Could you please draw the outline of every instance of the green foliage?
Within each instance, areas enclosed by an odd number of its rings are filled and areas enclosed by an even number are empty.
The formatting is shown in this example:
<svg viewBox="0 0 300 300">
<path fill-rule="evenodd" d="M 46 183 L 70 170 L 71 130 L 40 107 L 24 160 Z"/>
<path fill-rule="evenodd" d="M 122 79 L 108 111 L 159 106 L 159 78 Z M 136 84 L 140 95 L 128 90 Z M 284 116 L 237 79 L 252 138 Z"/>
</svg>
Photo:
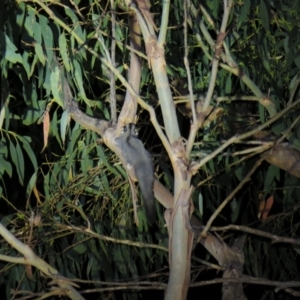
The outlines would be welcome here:
<svg viewBox="0 0 300 300">
<path fill-rule="evenodd" d="M 75 99 L 87 114 L 110 120 L 110 111 L 106 98 L 109 93 L 109 72 L 106 66 L 82 45 L 79 40 L 103 57 L 107 57 L 103 44 L 110 48 L 111 20 L 106 2 L 77 0 L 78 10 L 70 5 L 49 6 L 58 19 L 50 19 L 45 8 L 33 2 L 19 2 L 5 1 L 3 25 L 0 29 L 1 103 L 0 120 L 0 203 L 1 222 L 22 241 L 26 243 L 30 234 L 29 218 L 32 211 L 42 215 L 42 225 L 34 227 L 30 245 L 37 255 L 59 270 L 65 277 L 86 280 L 82 286 L 87 288 L 102 287 L 101 282 L 135 280 L 156 270 L 160 281 L 164 282 L 168 279 L 164 269 L 169 255 L 161 249 L 144 246 L 150 244 L 168 247 L 167 230 L 164 226 L 163 209 L 158 205 L 158 227 L 150 230 L 139 206 L 140 226 L 133 224 L 132 200 L 126 174 L 116 157 L 97 141 L 98 136 L 69 121 L 69 115 L 63 108 L 62 77 L 55 63 L 55 56 L 63 68 Z M 256 101 L 246 104 L 241 100 L 232 100 L 227 97 L 254 95 L 256 88 L 270 96 L 278 112 L 284 108 L 297 82 L 300 67 L 299 40 L 300 7 L 297 1 L 245 1 L 236 1 L 230 16 L 226 42 L 233 58 L 244 73 L 237 77 L 221 64 L 217 75 L 215 93 L 212 104 L 222 109 L 222 114 L 199 133 L 192 152 L 194 160 L 198 160 L 210 154 L 228 138 L 254 128 L 269 119 L 270 115 L 266 108 Z M 232 223 L 255 227 L 271 233 L 292 236 L 300 235 L 295 217 L 299 210 L 300 189 L 298 180 L 275 167 L 263 163 L 220 215 L 214 225 L 223 225 Z M 249 144 L 235 144 L 207 163 L 194 177 L 195 214 L 205 223 L 220 204 L 242 180 L 256 162 L 257 157 L 230 155 L 250 148 Z M 211 47 L 217 37 L 214 28 L 219 28 L 223 13 L 222 1 L 201 1 L 211 18 L 210 21 L 200 12 L 192 14 L 188 35 L 189 57 L 194 93 L 206 94 L 210 79 L 212 58 L 215 52 Z M 266 240 L 251 235 L 245 245 L 245 272 L 249 275 L 277 280 L 299 280 L 299 273 L 296 267 L 297 252 L 291 247 L 272 245 Z M 183 1 L 177 1 L 172 4 L 166 48 L 166 66 L 175 100 L 187 94 L 187 75 L 183 60 L 184 44 L 182 27 L 183 17 Z M 34 268 L 31 280 L 23 266 L 0 261 L 0 286 L 9 300 L 11 290 L 44 291 L 48 288 L 46 279 Z M 122 13 L 117 15 L 116 31 L 118 71 L 126 77 L 129 58 L 127 18 Z M 156 98 L 156 88 L 148 62 L 143 60 L 141 95 L 150 102 Z M 258 196 L 261 193 L 274 196 L 275 201 L 268 221 L 264 223 L 257 219 Z M 299 108 L 270 125 L 270 130 L 277 136 L 289 128 L 299 114 Z M 169 162 L 162 158 L 157 164 L 162 180 L 172 190 L 173 177 Z M 42 152 L 44 128 L 40 124 L 46 110 L 50 116 L 50 128 L 47 148 Z M 300 129 L 297 125 L 286 138 L 299 149 Z M 1 239 L 0 254 L 19 257 L 17 252 Z M 151 7 L 156 23 L 160 25 L 161 2 L 153 2 Z M 191 122 L 182 116 L 181 128 L 183 136 Z M 124 95 L 124 88 L 116 77 L 116 93 Z M 124 300 L 138 298 L 138 294 L 123 293 Z M 254 83 L 250 85 L 243 80 L 247 75 Z M 155 138 L 148 143 L 155 149 Z M 299 89 L 295 89 L 295 98 L 299 98 Z M 194 0 L 195 12 L 200 4 Z M 101 292 L 99 298 L 107 296 L 106 292 Z M 199 278 L 192 273 L 193 281 Z M 85 230 L 90 226 L 92 233 Z M 131 242 L 139 242 L 138 247 Z"/>
</svg>

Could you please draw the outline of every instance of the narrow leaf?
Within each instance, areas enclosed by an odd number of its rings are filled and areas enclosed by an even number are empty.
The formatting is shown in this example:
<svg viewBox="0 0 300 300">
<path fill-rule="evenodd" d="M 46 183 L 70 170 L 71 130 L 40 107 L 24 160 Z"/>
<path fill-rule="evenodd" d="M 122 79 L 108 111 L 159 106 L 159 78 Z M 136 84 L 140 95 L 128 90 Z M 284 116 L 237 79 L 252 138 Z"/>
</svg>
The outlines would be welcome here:
<svg viewBox="0 0 300 300">
<path fill-rule="evenodd" d="M 5 41 L 3 42 L 5 43 L 1 42 L 2 46 L 0 46 L 0 52 L 4 57 L 7 60 L 14 64 L 17 63 L 23 64 L 22 63 L 22 58 L 20 54 L 15 52 L 18 50 L 16 46 L 12 43 L 7 35 L 2 32 L 0 32 L 0 40 Z M 4 46 L 5 44 L 5 48 Z"/>
<path fill-rule="evenodd" d="M 3 175 L 5 171 L 9 176 L 10 177 L 12 177 L 12 167 L 11 163 L 7 161 L 3 155 L 0 155 L 0 167 L 1 165 L 0 171 L 0 175 Z"/>
<path fill-rule="evenodd" d="M 63 104 L 60 91 L 62 90 L 61 85 L 61 81 L 59 68 L 57 67 L 55 67 L 54 71 L 51 72 L 50 79 L 51 87 L 51 91 L 54 97 L 54 99 L 62 108 L 63 106 Z"/>
<path fill-rule="evenodd" d="M 17 141 L 16 145 L 17 159 L 18 163 L 19 175 L 20 182 L 23 186 L 24 181 L 25 167 L 24 158 L 22 150 L 18 141 Z"/>
<path fill-rule="evenodd" d="M 25 150 L 31 161 L 33 165 L 34 169 L 35 172 L 37 169 L 37 162 L 36 157 L 28 141 L 25 137 L 19 136 L 17 137 L 22 141 L 24 150 Z"/>
<path fill-rule="evenodd" d="M 24 161 L 22 152 L 17 142 L 17 149 L 11 141 L 9 141 L 10 154 L 13 162 L 16 168 L 18 175 L 20 184 L 23 185 L 24 175 Z"/>
<path fill-rule="evenodd" d="M 88 99 L 87 99 L 83 85 L 83 79 L 82 74 L 81 67 L 77 61 L 75 60 L 73 61 L 75 69 L 74 73 L 77 85 L 79 89 L 80 93 L 80 95 L 87 103 L 88 105 Z"/>
<path fill-rule="evenodd" d="M 46 148 L 48 143 L 48 139 L 50 127 L 50 116 L 48 110 L 46 110 L 44 115 L 43 124 L 43 130 L 44 142 L 44 146 L 41 152 L 43 152 L 45 148 Z"/>
<path fill-rule="evenodd" d="M 36 55 L 37 55 L 39 60 L 42 64 L 44 66 L 45 66 L 46 60 L 42 47 L 40 44 L 36 43 L 35 45 L 35 49 Z"/>
<path fill-rule="evenodd" d="M 262 214 L 262 221 L 265 221 L 266 220 L 273 205 L 274 201 L 274 196 L 272 195 L 267 199 L 265 207 Z"/>
<path fill-rule="evenodd" d="M 61 137 L 63 145 L 65 145 L 65 141 L 67 128 L 69 121 L 70 117 L 68 112 L 69 111 L 65 110 L 62 115 L 60 123 L 60 127 Z"/>
<path fill-rule="evenodd" d="M 59 37 L 59 43 L 60 53 L 62 57 L 65 68 L 69 73 L 71 69 L 70 61 L 69 63 L 69 57 L 67 47 L 67 43 L 64 32 L 63 34 L 62 32 L 61 35 Z"/>
<path fill-rule="evenodd" d="M 34 193 L 39 203 L 41 204 L 41 203 L 38 193 L 36 191 L 36 186 L 35 188 L 37 177 L 37 172 L 38 171 L 34 172 L 30 179 L 28 185 L 27 184 L 26 195 L 27 199 L 31 194 L 32 190 L 34 190 Z"/>
<path fill-rule="evenodd" d="M 264 0 L 262 0 L 260 1 L 259 12 L 261 21 L 263 26 L 266 31 L 269 31 L 269 14 L 268 9 Z"/>
</svg>

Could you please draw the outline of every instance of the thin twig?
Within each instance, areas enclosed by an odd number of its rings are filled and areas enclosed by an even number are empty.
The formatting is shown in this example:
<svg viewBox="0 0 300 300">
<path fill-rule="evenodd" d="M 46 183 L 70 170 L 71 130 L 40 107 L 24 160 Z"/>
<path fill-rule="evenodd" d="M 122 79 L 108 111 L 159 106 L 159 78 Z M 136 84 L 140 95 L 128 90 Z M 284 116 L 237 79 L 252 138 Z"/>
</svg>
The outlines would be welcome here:
<svg viewBox="0 0 300 300">
<path fill-rule="evenodd" d="M 267 238 L 272 240 L 272 243 L 287 243 L 296 245 L 300 245 L 300 240 L 298 239 L 289 238 L 283 237 L 276 235 L 263 231 L 251 228 L 246 226 L 233 225 L 229 225 L 220 227 L 212 227 L 211 226 L 210 231 L 221 231 L 234 230 L 244 232 L 263 237 Z"/>
<path fill-rule="evenodd" d="M 112 71 L 110 71 L 110 103 L 112 124 L 115 125 L 117 120 L 116 99 L 116 98 L 115 77 Z M 116 53 L 116 42 L 115 37 L 116 33 L 115 31 L 116 27 L 115 10 L 115 5 L 114 0 L 110 0 L 111 12 L 112 33 L 111 52 L 111 62 L 114 68 L 116 65 L 115 57 Z"/>
<path fill-rule="evenodd" d="M 260 165 L 264 159 L 265 158 L 260 158 L 254 165 L 252 168 L 244 178 L 237 186 L 226 198 L 217 209 L 211 216 L 206 225 L 204 229 L 201 233 L 200 238 L 206 235 L 211 226 L 211 225 L 218 215 L 223 209 L 231 200 L 236 194 L 243 186 L 247 181 L 249 181 L 252 175 Z"/>
<path fill-rule="evenodd" d="M 211 74 L 210 81 L 207 93 L 203 107 L 203 111 L 205 112 L 208 108 L 210 104 L 212 97 L 215 85 L 217 73 L 219 62 L 219 60 L 221 56 L 223 41 L 225 39 L 226 33 L 225 33 L 232 5 L 232 0 L 228 1 L 224 0 L 224 13 L 220 30 L 220 33 L 218 34 L 217 41 L 215 45 L 215 53 L 212 64 Z"/>
<path fill-rule="evenodd" d="M 190 6 L 189 4 L 189 0 L 185 0 L 184 3 L 184 20 L 183 24 L 184 40 L 184 50 L 185 48 L 184 55 L 184 63 L 186 68 L 188 83 L 189 95 L 191 104 L 191 108 L 193 117 L 193 123 L 195 124 L 197 121 L 196 113 L 195 108 L 193 92 L 191 77 L 190 69 L 189 64 L 188 55 L 189 51 L 187 37 L 187 26 L 188 12 L 187 12 Z"/>
<path fill-rule="evenodd" d="M 227 140 L 224 144 L 214 151 L 209 155 L 208 155 L 197 164 L 193 166 L 193 170 L 196 171 L 214 157 L 225 149 L 225 148 L 234 143 L 240 142 L 242 140 L 250 137 L 256 133 L 260 131 L 269 126 L 279 119 L 296 106 L 300 104 L 300 98 L 294 102 L 290 105 L 283 109 L 273 117 L 264 123 L 249 131 L 243 134 L 234 136 Z"/>
</svg>

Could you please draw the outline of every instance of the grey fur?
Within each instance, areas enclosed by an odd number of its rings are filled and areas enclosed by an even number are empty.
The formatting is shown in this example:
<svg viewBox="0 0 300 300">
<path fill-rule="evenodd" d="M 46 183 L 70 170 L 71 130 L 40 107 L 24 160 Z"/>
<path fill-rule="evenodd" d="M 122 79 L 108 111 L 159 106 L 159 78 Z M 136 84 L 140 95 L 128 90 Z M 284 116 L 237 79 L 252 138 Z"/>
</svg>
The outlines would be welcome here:
<svg viewBox="0 0 300 300">
<path fill-rule="evenodd" d="M 123 130 L 121 134 L 116 140 L 119 146 L 122 150 L 122 154 L 126 164 L 126 168 L 134 170 L 135 176 L 139 184 L 143 199 L 146 210 L 146 214 L 149 222 L 153 223 L 155 216 L 155 202 L 153 189 L 154 179 L 154 172 L 152 160 L 149 152 L 145 150 L 143 143 L 138 139 L 134 124 L 130 123 L 123 127 Z"/>
</svg>

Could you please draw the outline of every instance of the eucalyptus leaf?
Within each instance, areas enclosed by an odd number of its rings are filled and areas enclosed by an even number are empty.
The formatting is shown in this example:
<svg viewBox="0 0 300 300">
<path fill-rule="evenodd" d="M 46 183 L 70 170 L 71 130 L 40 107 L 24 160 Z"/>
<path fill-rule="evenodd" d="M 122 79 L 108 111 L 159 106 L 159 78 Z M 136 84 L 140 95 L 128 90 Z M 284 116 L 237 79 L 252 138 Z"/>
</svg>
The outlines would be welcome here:
<svg viewBox="0 0 300 300">
<path fill-rule="evenodd" d="M 60 129 L 61 137 L 63 145 L 65 144 L 66 135 L 67 129 L 69 122 L 70 117 L 68 112 L 69 111 L 65 110 L 62 115 L 61 118 L 60 125 Z"/>
<path fill-rule="evenodd" d="M 45 65 L 46 61 L 46 59 L 41 45 L 37 43 L 35 45 L 35 51 L 37 56 L 39 60 L 42 64 L 43 65 Z"/>
<path fill-rule="evenodd" d="M 0 167 L 1 165 L 0 172 L 1 177 L 4 173 L 5 171 L 9 176 L 11 179 L 12 175 L 12 167 L 11 163 L 7 161 L 5 157 L 1 154 L 0 155 Z"/>
<path fill-rule="evenodd" d="M 24 149 L 29 157 L 33 165 L 34 169 L 34 171 L 37 171 L 38 166 L 37 165 L 37 160 L 35 155 L 34 154 L 33 150 L 30 145 L 28 140 L 26 138 L 30 139 L 31 138 L 27 137 L 18 136 L 18 138 L 22 141 L 23 145 L 22 145 Z"/>
<path fill-rule="evenodd" d="M 18 176 L 20 184 L 23 185 L 24 181 L 24 160 L 22 152 L 18 143 L 15 144 L 17 145 L 16 147 L 10 139 L 9 143 L 10 155 L 16 169 Z"/>
<path fill-rule="evenodd" d="M 20 54 L 18 53 L 16 53 L 18 49 L 11 41 L 7 35 L 0 31 L 0 40 L 4 41 L 4 44 L 7 46 L 4 48 L 0 46 L 0 52 L 3 56 L 3 57 L 9 61 L 14 64 L 18 63 L 22 64 L 22 58 Z"/>
<path fill-rule="evenodd" d="M 67 72 L 70 72 L 72 66 L 69 61 L 69 56 L 68 51 L 66 38 L 64 32 L 62 32 L 59 37 L 59 41 L 60 53 L 62 57 L 64 65 L 64 68 L 65 66 Z"/>
<path fill-rule="evenodd" d="M 60 79 L 61 79 L 60 75 L 61 75 L 58 67 L 56 66 L 53 71 L 52 71 L 50 76 L 51 90 L 54 97 L 54 99 L 62 108 L 63 106 L 62 98 L 61 89 L 62 91 L 61 83 Z"/>
</svg>

